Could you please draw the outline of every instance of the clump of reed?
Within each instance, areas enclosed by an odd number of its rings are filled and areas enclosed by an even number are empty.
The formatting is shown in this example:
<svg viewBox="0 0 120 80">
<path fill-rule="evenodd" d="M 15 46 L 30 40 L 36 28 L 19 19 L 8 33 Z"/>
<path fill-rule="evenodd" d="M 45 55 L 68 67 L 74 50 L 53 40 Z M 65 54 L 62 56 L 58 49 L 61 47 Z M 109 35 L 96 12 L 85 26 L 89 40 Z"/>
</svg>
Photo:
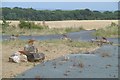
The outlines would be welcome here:
<svg viewBox="0 0 120 80">
<path fill-rule="evenodd" d="M 105 28 L 98 29 L 94 34 L 95 36 L 99 36 L 110 37 L 118 37 L 119 33 L 118 35 L 118 30 L 119 26 L 116 24 L 112 22 L 110 26 L 108 26 Z"/>
</svg>

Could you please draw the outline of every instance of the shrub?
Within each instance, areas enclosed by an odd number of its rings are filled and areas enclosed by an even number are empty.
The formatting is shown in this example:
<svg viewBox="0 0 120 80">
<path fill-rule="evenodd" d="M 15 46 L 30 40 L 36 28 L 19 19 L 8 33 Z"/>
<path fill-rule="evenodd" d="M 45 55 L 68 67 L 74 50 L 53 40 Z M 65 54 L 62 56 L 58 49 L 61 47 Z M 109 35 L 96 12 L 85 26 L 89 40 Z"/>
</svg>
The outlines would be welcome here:
<svg viewBox="0 0 120 80">
<path fill-rule="evenodd" d="M 6 22 L 6 20 L 5 19 L 1 20 L 3 21 L 2 24 L 2 29 L 3 29 L 2 33 L 5 33 L 6 28 L 9 27 L 10 22 Z"/>
<path fill-rule="evenodd" d="M 19 26 L 20 28 L 29 29 L 44 29 L 48 28 L 48 26 L 44 26 L 38 25 L 33 22 L 26 21 L 26 22 L 22 20 L 21 22 L 20 20 Z"/>
<path fill-rule="evenodd" d="M 113 22 L 112 21 L 111 26 L 117 26 L 117 24 Z"/>
<path fill-rule="evenodd" d="M 95 36 L 99 36 L 110 37 L 115 37 L 113 36 L 118 35 L 118 26 L 114 23 L 112 21 L 111 25 L 106 27 L 107 28 L 98 29 L 94 34 Z"/>
<path fill-rule="evenodd" d="M 85 30 L 84 29 L 83 27 L 78 27 L 80 28 L 66 28 L 65 31 L 66 33 L 73 32 L 77 32 L 81 30 Z"/>
</svg>

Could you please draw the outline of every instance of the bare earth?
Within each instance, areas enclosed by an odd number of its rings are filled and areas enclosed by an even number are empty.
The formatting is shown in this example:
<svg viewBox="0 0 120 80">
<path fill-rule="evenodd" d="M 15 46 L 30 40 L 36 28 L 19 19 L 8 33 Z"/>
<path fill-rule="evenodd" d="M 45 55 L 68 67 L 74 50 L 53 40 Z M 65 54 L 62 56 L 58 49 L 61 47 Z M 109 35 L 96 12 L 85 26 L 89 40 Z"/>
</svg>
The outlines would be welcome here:
<svg viewBox="0 0 120 80">
<path fill-rule="evenodd" d="M 21 73 L 24 72 L 24 71 L 29 69 L 40 63 L 40 62 L 33 64 L 35 63 L 28 62 L 24 62 L 17 64 L 19 63 L 14 63 L 8 62 L 8 58 L 12 53 L 16 51 L 21 50 L 23 49 L 23 45 L 17 46 L 12 46 L 10 47 L 10 45 L 3 45 L 2 48 L 3 46 L 2 59 L 2 77 L 5 78 L 11 78 L 16 76 L 16 75 Z M 51 60 L 61 56 L 63 56 L 67 54 L 74 53 L 84 52 L 88 51 L 92 51 L 98 48 L 99 47 L 89 48 L 85 48 L 71 47 L 67 46 L 63 44 L 62 44 L 58 46 L 56 46 L 52 44 L 47 44 L 49 45 L 43 44 L 45 45 L 40 45 L 38 46 L 39 52 L 41 52 L 45 54 L 46 56 L 45 62 L 47 60 Z M 15 48 L 10 48 L 12 47 L 13 47 Z"/>
</svg>

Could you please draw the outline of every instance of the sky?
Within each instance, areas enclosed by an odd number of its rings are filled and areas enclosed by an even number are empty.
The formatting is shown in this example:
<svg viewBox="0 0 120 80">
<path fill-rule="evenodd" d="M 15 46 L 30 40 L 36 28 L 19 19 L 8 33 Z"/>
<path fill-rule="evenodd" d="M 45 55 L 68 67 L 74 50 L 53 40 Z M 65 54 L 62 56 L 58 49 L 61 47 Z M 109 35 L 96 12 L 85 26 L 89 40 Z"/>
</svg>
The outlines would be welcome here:
<svg viewBox="0 0 120 80">
<path fill-rule="evenodd" d="M 3 2 L 88 2 L 88 0 L 0 0 Z M 89 0 L 89 2 L 119 2 L 119 0 Z"/>
<path fill-rule="evenodd" d="M 11 8 L 15 7 L 30 8 L 36 9 L 40 10 L 38 9 L 42 10 L 46 9 L 51 10 L 59 9 L 64 10 L 69 10 L 82 9 L 86 9 L 87 8 L 91 10 L 106 11 L 113 11 L 118 10 L 118 2 L 2 2 L 2 7 L 10 7 Z"/>
</svg>

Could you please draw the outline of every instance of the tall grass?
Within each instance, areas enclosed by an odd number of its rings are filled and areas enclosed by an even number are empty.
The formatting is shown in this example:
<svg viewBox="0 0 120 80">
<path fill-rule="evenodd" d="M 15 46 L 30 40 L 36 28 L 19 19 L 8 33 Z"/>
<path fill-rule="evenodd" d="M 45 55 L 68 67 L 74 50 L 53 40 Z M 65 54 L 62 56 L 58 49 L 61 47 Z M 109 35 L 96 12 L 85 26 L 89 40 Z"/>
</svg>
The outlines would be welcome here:
<svg viewBox="0 0 120 80">
<path fill-rule="evenodd" d="M 81 30 L 85 30 L 81 27 L 73 28 L 75 26 L 71 27 L 59 28 L 48 28 L 50 27 L 46 24 L 45 23 L 43 24 L 36 23 L 32 21 L 28 21 L 20 20 L 18 26 L 17 27 L 13 25 L 7 25 L 9 26 L 5 28 L 3 33 L 6 34 L 13 35 L 11 34 L 22 35 L 41 35 L 56 34 L 60 34 L 72 32 L 77 32 Z"/>
<path fill-rule="evenodd" d="M 85 30 L 84 29 L 83 27 L 80 27 L 76 28 L 65 28 L 65 32 L 67 33 L 72 32 L 77 32 L 81 30 Z"/>
<path fill-rule="evenodd" d="M 25 21 L 21 20 L 19 24 L 19 28 L 24 29 L 41 29 L 39 30 L 43 29 L 47 29 L 48 27 L 49 26 L 35 24 L 34 22 Z"/>
<path fill-rule="evenodd" d="M 56 34 L 61 34 L 73 32 L 77 32 L 81 30 L 83 30 L 83 28 L 79 27 L 81 28 L 54 28 L 48 29 L 50 28 L 45 28 L 41 29 L 40 27 L 36 28 L 28 29 L 24 28 L 26 29 L 22 28 L 23 29 L 12 27 L 7 27 L 4 34 L 6 34 L 10 35 L 14 34 L 19 35 L 17 34 L 22 35 L 43 35 Z"/>
<path fill-rule="evenodd" d="M 95 36 L 99 36 L 110 37 L 116 37 L 117 36 L 118 38 L 118 30 L 119 26 L 115 24 L 114 23 L 114 26 L 112 22 L 111 25 L 106 27 L 107 28 L 102 28 L 97 30 L 94 34 Z"/>
<path fill-rule="evenodd" d="M 98 46 L 97 45 L 92 43 L 80 41 L 75 41 L 65 40 L 61 40 L 55 39 L 57 40 L 49 40 L 43 41 L 43 43 L 46 42 L 47 43 L 51 43 L 59 45 L 60 44 L 64 44 L 71 47 L 75 47 L 84 48 L 82 47 L 87 48 Z"/>
<path fill-rule="evenodd" d="M 41 41 L 37 41 L 38 44 L 43 45 L 41 44 L 46 44 L 46 45 L 50 43 L 54 45 L 54 44 L 57 45 L 63 44 L 71 47 L 92 47 L 97 46 L 95 44 L 87 42 L 80 41 L 76 41 L 64 40 L 54 39 L 56 40 L 49 40 Z M 7 45 L 12 46 L 10 45 L 19 46 L 23 46 L 28 43 L 27 42 L 26 40 L 17 40 L 13 41 L 15 40 L 8 41 L 10 40 L 6 40 L 2 41 L 2 43 L 3 45 Z"/>
</svg>

